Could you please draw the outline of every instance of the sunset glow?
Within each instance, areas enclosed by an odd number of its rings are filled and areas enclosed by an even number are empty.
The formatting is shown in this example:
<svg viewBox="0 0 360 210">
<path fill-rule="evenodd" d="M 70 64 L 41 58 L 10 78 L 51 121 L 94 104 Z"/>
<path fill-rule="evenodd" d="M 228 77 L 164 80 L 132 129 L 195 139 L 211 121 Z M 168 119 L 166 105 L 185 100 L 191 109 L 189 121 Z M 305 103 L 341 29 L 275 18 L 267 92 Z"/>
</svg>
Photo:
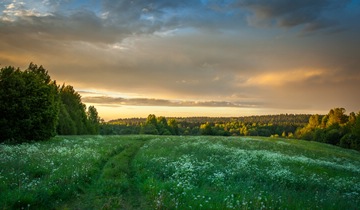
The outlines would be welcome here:
<svg viewBox="0 0 360 210">
<path fill-rule="evenodd" d="M 83 102 L 89 106 L 94 105 L 105 120 L 127 117 L 145 117 L 149 114 L 172 117 L 201 116 L 238 116 L 285 113 L 316 113 L 323 114 L 335 107 L 344 107 L 348 112 L 360 110 L 360 46 L 360 0 L 346 1 L 283 1 L 271 2 L 263 0 L 257 1 L 238 0 L 222 1 L 134 1 L 85 1 L 81 0 L 63 1 L 34 1 L 5 0 L 0 2 L 0 67 L 9 66 L 24 68 L 31 62 L 45 67 L 53 79 L 59 84 L 65 83 L 73 86 L 82 96 Z"/>
</svg>

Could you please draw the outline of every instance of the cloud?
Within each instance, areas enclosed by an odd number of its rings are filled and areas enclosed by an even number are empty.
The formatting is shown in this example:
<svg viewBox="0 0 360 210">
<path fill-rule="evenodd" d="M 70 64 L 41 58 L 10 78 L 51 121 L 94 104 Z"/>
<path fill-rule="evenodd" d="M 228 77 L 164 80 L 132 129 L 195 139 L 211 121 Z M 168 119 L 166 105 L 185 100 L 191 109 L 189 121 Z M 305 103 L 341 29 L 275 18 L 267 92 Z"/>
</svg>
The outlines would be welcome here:
<svg viewBox="0 0 360 210">
<path fill-rule="evenodd" d="M 87 97 L 83 97 L 82 100 L 85 103 L 97 104 L 106 105 L 124 105 L 147 106 L 158 106 L 181 107 L 256 107 L 260 105 L 260 103 L 250 103 L 246 102 L 242 103 L 238 102 L 218 101 L 195 101 L 173 100 L 160 99 L 144 98 L 124 98 L 120 97 L 98 96 L 89 96 Z"/>
<path fill-rule="evenodd" d="M 135 1 L 122 0 L 118 1 L 105 0 L 100 3 L 91 1 L 87 3 L 80 1 L 45 1 L 40 3 L 36 1 L 21 2 L 13 1 L 5 1 L 9 4 L 4 3 L 2 14 L 0 12 L 0 24 L 3 30 L 10 36 L 20 33 L 37 39 L 46 40 L 80 41 L 92 43 L 113 44 L 135 35 L 152 34 L 159 34 L 180 29 L 192 28 L 198 30 L 206 30 L 210 33 L 223 30 L 237 30 L 243 26 L 245 14 L 244 9 L 251 11 L 253 15 L 247 20 L 253 25 L 267 24 L 290 28 L 302 25 L 304 32 L 316 31 L 326 28 L 336 28 L 337 23 L 336 18 L 326 14 L 334 12 L 334 8 L 344 8 L 349 1 L 323 0 L 324 1 L 295 0 L 290 2 L 285 0 L 277 1 L 270 1 L 260 0 L 256 1 L 244 0 L 218 2 L 206 1 L 171 1 L 159 0 L 150 2 L 145 0 Z"/>
<path fill-rule="evenodd" d="M 106 19 L 112 24 L 122 27 L 124 26 L 132 28 L 132 32 L 139 34 L 152 34 L 158 32 L 169 31 L 177 29 L 192 28 L 199 30 L 204 30 L 215 31 L 225 29 L 230 29 L 238 25 L 241 20 L 236 20 L 225 12 L 215 9 L 214 8 L 212 3 L 207 1 L 196 1 L 192 0 L 176 1 L 168 1 L 164 0 L 150 1 L 145 0 L 135 1 L 115 1 L 107 0 L 103 2 L 103 8 L 106 13 Z"/>
<path fill-rule="evenodd" d="M 301 107 L 318 106 L 327 110 L 343 103 L 356 107 L 360 102 L 354 94 L 360 87 L 359 68 L 360 43 L 359 10 L 359 2 L 327 0 L 319 1 L 289 1 L 241 0 L 219 1 L 170 1 L 164 0 L 148 1 L 144 0 L 134 1 L 77 1 L 57 0 L 41 1 L 32 0 L 20 2 L 7 0 L 0 2 L 0 64 L 18 66 L 25 68 L 31 61 L 47 68 L 53 79 L 72 85 L 77 89 L 87 90 L 92 89 L 129 94 L 129 100 L 125 97 L 116 99 L 107 98 L 87 98 L 87 100 L 104 104 L 107 100 L 111 105 L 122 104 L 135 104 L 177 107 L 191 106 L 256 106 L 288 107 L 301 105 Z M 328 92 L 336 92 L 339 97 L 333 97 Z M 309 36 L 299 36 L 299 31 Z M 273 27 L 257 27 L 265 25 Z"/>
<path fill-rule="evenodd" d="M 22 33 L 35 38 L 43 40 L 74 41 L 79 41 L 93 43 L 115 43 L 120 41 L 135 34 L 151 34 L 157 31 L 162 31 L 163 25 L 171 25 L 166 18 L 162 18 L 160 8 L 155 11 L 151 11 L 146 8 L 152 5 L 143 1 L 136 1 L 136 5 L 133 1 L 104 1 L 102 7 L 94 8 L 91 3 L 87 4 L 73 1 L 46 1 L 41 7 L 39 2 L 33 1 L 27 2 L 7 1 L 9 4 L 4 4 L 3 9 L 0 13 L 0 23 L 2 30 L 7 32 L 8 36 L 14 33 Z M 158 16 L 155 22 L 148 19 L 154 15 Z M 74 6 L 75 2 L 80 4 Z"/>
<path fill-rule="evenodd" d="M 5 21 L 17 21 L 18 18 L 21 17 L 37 16 L 38 17 L 51 15 L 51 11 L 49 11 L 47 7 L 50 3 L 47 1 L 42 1 L 30 0 L 23 2 L 25 1 L 7 0 L 3 0 L 1 5 L 0 6 L 0 20 Z"/>
<path fill-rule="evenodd" d="M 316 69 L 301 69 L 299 70 L 288 71 L 282 72 L 275 72 L 263 73 L 250 78 L 248 80 L 244 85 L 247 86 L 247 85 L 254 86 L 274 86 L 279 87 L 289 85 L 294 85 L 295 83 L 306 82 L 319 78 L 324 76 L 324 70 Z"/>
<path fill-rule="evenodd" d="M 1 24 L 3 32 L 0 36 L 7 38 L 6 36 L 20 35 L 34 39 L 45 40 L 68 41 L 79 41 L 93 43 L 112 43 L 122 39 L 130 34 L 131 32 L 125 28 L 121 30 L 105 25 L 99 17 L 94 13 L 90 11 L 80 11 L 69 16 L 64 16 L 60 14 L 54 14 L 42 16 L 30 15 L 23 15 L 18 17 L 16 21 L 3 21 Z"/>
<path fill-rule="evenodd" d="M 253 13 L 248 19 L 248 21 L 251 25 L 255 25 L 259 26 L 264 25 L 274 25 L 287 28 L 302 26 L 304 31 L 313 31 L 337 26 L 335 21 L 336 17 L 328 17 L 325 15 L 329 12 L 333 12 L 340 9 L 344 9 L 347 4 L 352 2 L 349 0 L 342 1 L 332 0 L 323 0 L 319 1 L 307 0 L 294 0 L 290 1 L 284 0 L 259 0 L 255 1 L 249 0 L 240 0 L 233 4 L 240 8 L 245 8 L 249 10 Z"/>
<path fill-rule="evenodd" d="M 92 43 L 105 43 L 107 44 L 120 42 L 129 37 L 147 34 L 165 34 L 170 31 L 174 31 L 178 29 L 194 28 L 200 30 L 205 29 L 214 31 L 219 29 L 228 28 L 233 28 L 239 21 L 221 12 L 217 12 L 204 2 L 200 1 L 167 1 L 159 0 L 150 2 L 145 0 L 135 1 L 129 1 L 125 0 L 117 1 L 106 0 L 101 2 L 91 1 L 87 3 L 80 1 L 46 1 L 42 2 L 30 0 L 26 2 L 6 1 L 9 4 L 4 3 L 0 16 L 0 23 L 2 30 L 7 32 L 10 36 L 14 33 L 22 33 L 32 37 L 44 40 L 49 40 L 80 41 Z"/>
</svg>

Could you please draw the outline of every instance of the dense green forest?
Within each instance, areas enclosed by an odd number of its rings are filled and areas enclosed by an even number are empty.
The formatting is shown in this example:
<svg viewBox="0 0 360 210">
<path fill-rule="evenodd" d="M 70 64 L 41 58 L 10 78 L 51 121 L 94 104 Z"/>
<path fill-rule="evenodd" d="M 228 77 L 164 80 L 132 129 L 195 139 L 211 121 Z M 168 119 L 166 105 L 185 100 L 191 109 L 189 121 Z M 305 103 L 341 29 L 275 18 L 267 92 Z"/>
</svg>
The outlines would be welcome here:
<svg viewBox="0 0 360 210">
<path fill-rule="evenodd" d="M 130 118 L 113 120 L 101 125 L 100 134 L 154 134 L 191 135 L 219 135 L 228 136 L 232 135 L 253 136 L 270 136 L 274 134 L 282 135 L 285 130 L 286 135 L 293 135 L 297 128 L 305 126 L 308 122 L 311 115 L 304 115 L 282 114 L 280 115 L 273 115 L 253 116 L 233 118 L 219 117 L 220 118 L 202 117 L 172 118 L 167 119 L 163 117 L 157 117 L 154 115 L 149 115 L 148 118 Z"/>
<path fill-rule="evenodd" d="M 294 139 L 302 139 L 316 141 L 340 146 L 346 148 L 350 148 L 360 150 L 360 113 L 356 114 L 353 112 L 346 116 L 344 108 L 335 108 L 330 110 L 327 115 L 286 114 L 255 116 L 232 118 L 188 117 L 190 118 L 172 118 L 168 120 L 164 116 L 157 117 L 151 113 L 147 118 L 130 118 L 113 120 L 106 123 L 102 123 L 100 129 L 100 134 L 105 135 L 140 134 L 167 135 L 205 135 L 228 136 L 253 136 L 280 137 Z"/>
<path fill-rule="evenodd" d="M 100 120 L 96 108 L 91 105 L 86 111 L 86 107 L 81 101 L 81 96 L 69 85 L 58 86 L 55 80 L 52 80 L 47 70 L 40 66 L 31 63 L 27 69 L 23 71 L 18 68 L 10 66 L 1 68 L 0 75 L 0 142 L 11 142 L 16 143 L 38 140 L 46 140 L 56 135 L 99 134 L 99 124 Z"/>
<path fill-rule="evenodd" d="M 60 135 L 72 135 L 95 134 L 99 134 L 99 130 L 100 120 L 98 113 L 95 107 L 90 105 L 86 111 L 86 106 L 81 102 L 81 98 L 80 94 L 76 92 L 72 86 L 66 85 L 68 86 L 63 85 L 61 88 L 59 87 L 60 102 L 61 102 L 60 106 L 59 121 L 57 128 L 57 133 Z"/>
</svg>

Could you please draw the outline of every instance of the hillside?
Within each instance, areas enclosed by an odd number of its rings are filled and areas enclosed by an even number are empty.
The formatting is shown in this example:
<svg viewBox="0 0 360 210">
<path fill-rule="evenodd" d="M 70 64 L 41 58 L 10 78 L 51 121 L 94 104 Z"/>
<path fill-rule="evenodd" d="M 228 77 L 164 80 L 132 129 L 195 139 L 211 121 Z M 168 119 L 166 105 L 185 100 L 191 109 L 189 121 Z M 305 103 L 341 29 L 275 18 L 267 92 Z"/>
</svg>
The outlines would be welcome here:
<svg viewBox="0 0 360 210">
<path fill-rule="evenodd" d="M 58 136 L 47 142 L 41 142 L 29 144 L 11 145 L 0 144 L 0 209 L 47 209 L 56 208 L 65 209 L 225 209 L 356 209 L 360 204 L 360 153 L 321 143 L 297 140 L 251 137 L 220 137 L 198 136 L 194 137 L 134 135 L 130 136 Z"/>
</svg>

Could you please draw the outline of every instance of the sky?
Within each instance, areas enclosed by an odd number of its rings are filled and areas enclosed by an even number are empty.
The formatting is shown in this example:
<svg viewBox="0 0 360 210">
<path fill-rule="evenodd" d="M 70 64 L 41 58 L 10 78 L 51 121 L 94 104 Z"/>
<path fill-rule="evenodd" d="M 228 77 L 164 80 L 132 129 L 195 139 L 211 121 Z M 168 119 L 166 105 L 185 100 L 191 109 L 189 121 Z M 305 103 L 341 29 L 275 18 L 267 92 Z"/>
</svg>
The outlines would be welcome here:
<svg viewBox="0 0 360 210">
<path fill-rule="evenodd" d="M 94 105 L 104 120 L 134 117 L 145 117 L 149 114 L 170 117 L 202 116 L 225 117 L 288 113 L 326 114 L 331 108 L 344 107 L 348 112 L 360 112 L 360 0 L 354 0 L 190 0 L 173 1 L 169 0 L 29 0 L 0 0 L 0 67 L 13 66 L 26 69 L 30 62 L 43 66 L 57 83 L 72 85 L 82 96 L 82 100 L 87 106 Z"/>
</svg>

